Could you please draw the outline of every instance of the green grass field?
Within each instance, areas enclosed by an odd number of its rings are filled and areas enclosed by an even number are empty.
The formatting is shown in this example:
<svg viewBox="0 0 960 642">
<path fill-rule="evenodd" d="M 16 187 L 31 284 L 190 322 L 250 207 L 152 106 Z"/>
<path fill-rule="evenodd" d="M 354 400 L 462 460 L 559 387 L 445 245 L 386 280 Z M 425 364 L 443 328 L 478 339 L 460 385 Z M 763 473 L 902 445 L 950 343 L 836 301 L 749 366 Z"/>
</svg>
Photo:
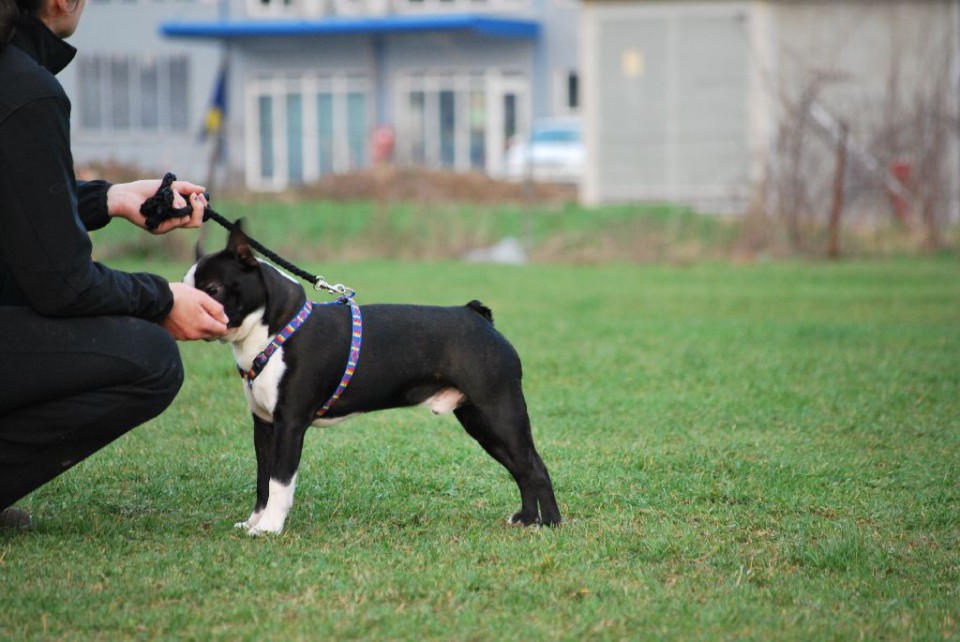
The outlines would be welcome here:
<svg viewBox="0 0 960 642">
<path fill-rule="evenodd" d="M 844 263 L 698 264 L 690 266 L 516 267 L 439 263 L 365 262 L 322 265 L 325 276 L 355 286 L 362 302 L 395 301 L 453 304 L 481 298 L 525 360 L 525 386 L 538 447 L 552 474 L 566 523 L 557 529 L 507 527 L 504 519 L 520 505 L 514 483 L 449 417 L 435 418 L 420 409 L 370 415 L 308 434 L 295 505 L 282 536 L 252 539 L 233 528 L 252 508 L 255 469 L 251 428 L 228 348 L 218 344 L 185 344 L 186 386 L 170 410 L 23 501 L 38 523 L 33 533 L 0 533 L 0 639 L 263 639 L 280 640 L 367 639 L 550 640 L 608 639 L 793 640 L 957 639 L 960 634 L 960 265 L 954 258 Z M 177 277 L 187 264 L 120 263 Z"/>
</svg>

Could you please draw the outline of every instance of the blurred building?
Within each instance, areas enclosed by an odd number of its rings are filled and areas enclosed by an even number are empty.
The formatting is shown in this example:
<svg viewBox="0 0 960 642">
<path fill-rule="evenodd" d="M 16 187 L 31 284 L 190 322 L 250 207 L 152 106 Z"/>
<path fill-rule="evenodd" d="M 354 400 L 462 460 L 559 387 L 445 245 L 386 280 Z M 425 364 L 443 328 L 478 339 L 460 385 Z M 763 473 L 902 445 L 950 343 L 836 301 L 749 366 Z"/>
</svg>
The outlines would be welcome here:
<svg viewBox="0 0 960 642">
<path fill-rule="evenodd" d="M 755 203 L 797 220 L 830 209 L 838 142 L 844 136 L 849 153 L 844 191 L 848 210 L 896 210 L 904 216 L 957 218 L 960 73 L 960 4 L 951 0 L 712 0 L 697 2 L 652 0 L 89 0 L 79 32 L 71 39 L 81 52 L 60 77 L 72 100 L 75 162 L 110 161 L 207 180 L 213 143 L 200 135 L 207 122 L 225 133 L 222 168 L 238 183 L 254 189 L 278 190 L 382 162 L 503 175 L 510 142 L 527 140 L 535 122 L 577 116 L 587 148 L 580 197 L 588 204 L 644 200 L 688 203 L 707 211 L 742 212 Z M 205 119 L 226 63 L 218 115 Z"/>
<path fill-rule="evenodd" d="M 348 172 L 383 160 L 440 169 L 502 173 L 506 148 L 515 137 L 524 138 L 536 117 L 574 114 L 579 110 L 578 35 L 579 2 L 572 0 L 179 0 L 90 0 L 81 28 L 71 42 L 81 50 L 76 62 L 63 73 L 62 81 L 74 102 L 73 133 L 76 162 L 113 160 L 146 168 L 170 169 L 204 180 L 211 146 L 198 137 L 224 61 L 227 77 L 219 114 L 209 124 L 225 128 L 225 165 L 251 189 L 277 190 L 316 180 L 326 174 Z"/>
<path fill-rule="evenodd" d="M 219 51 L 215 43 L 190 44 L 170 41 L 158 31 L 162 21 L 174 18 L 211 19 L 218 15 L 217 5 L 195 0 L 160 1 L 88 0 L 77 33 L 68 41 L 79 49 L 77 57 L 58 77 L 72 100 L 71 130 L 74 159 L 78 165 L 112 162 L 135 165 L 151 171 L 173 170 L 201 178 L 207 169 L 204 148 L 197 136 L 216 76 Z"/>
<path fill-rule="evenodd" d="M 860 0 L 795 0 L 680 2 L 661 0 L 587 0 L 583 3 L 581 49 L 584 102 L 583 124 L 588 156 L 581 196 L 586 203 L 649 200 L 689 203 L 709 211 L 743 212 L 755 198 L 764 202 L 766 209 L 800 217 L 829 210 L 840 139 L 847 140 L 846 202 L 849 210 L 886 211 L 897 198 L 909 200 L 913 216 L 957 217 L 960 74 L 960 7 L 956 1 Z"/>
</svg>

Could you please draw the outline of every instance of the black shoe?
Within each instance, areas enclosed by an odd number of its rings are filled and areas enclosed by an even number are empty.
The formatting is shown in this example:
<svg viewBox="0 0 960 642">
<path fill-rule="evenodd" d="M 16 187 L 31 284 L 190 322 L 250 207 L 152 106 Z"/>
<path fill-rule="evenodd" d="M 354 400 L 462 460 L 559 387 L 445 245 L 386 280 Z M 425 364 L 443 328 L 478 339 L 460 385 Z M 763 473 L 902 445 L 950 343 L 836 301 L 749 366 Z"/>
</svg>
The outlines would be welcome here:
<svg viewBox="0 0 960 642">
<path fill-rule="evenodd" d="M 10 507 L 0 511 L 0 529 L 23 530 L 33 530 L 33 522 L 31 516 L 27 511 L 17 507 Z"/>
</svg>

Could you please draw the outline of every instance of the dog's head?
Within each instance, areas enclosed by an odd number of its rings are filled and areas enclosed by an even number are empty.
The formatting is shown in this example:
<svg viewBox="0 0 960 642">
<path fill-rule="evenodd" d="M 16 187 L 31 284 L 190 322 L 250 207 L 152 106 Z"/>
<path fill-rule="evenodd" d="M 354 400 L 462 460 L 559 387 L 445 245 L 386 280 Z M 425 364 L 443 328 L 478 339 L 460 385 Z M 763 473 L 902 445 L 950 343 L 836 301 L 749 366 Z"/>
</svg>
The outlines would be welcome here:
<svg viewBox="0 0 960 642">
<path fill-rule="evenodd" d="M 294 281 L 283 275 L 274 267 L 262 262 L 255 255 L 238 219 L 230 232 L 225 250 L 202 256 L 199 247 L 197 261 L 189 270 L 182 281 L 204 292 L 223 305 L 228 319 L 228 328 L 239 328 L 250 315 L 257 315 L 275 333 L 303 303 L 305 295 L 302 287 Z"/>
</svg>

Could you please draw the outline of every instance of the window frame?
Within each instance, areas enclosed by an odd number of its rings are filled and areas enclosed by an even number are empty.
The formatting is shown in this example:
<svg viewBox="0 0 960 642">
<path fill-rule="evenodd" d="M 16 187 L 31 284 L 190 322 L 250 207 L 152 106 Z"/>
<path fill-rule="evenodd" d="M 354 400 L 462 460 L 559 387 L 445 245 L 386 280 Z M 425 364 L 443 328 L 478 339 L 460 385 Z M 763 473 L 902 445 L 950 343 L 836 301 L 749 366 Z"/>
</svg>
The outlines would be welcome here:
<svg viewBox="0 0 960 642">
<path fill-rule="evenodd" d="M 86 54 L 79 60 L 77 75 L 77 96 L 73 107 L 77 114 L 73 122 L 77 133 L 82 136 L 103 135 L 118 133 L 158 136 L 181 132 L 190 126 L 190 82 L 191 68 L 189 55 L 181 53 L 162 56 L 149 54 Z M 143 102 L 144 94 L 149 94 L 154 102 L 153 123 L 147 123 Z M 156 85 L 149 91 L 144 89 L 144 81 L 149 71 Z"/>
<path fill-rule="evenodd" d="M 529 79 L 519 71 L 496 69 L 481 71 L 463 71 L 451 73 L 416 70 L 409 70 L 396 75 L 394 82 L 395 119 L 397 123 L 397 160 L 401 163 L 423 166 L 432 169 L 450 169 L 461 172 L 480 171 L 493 175 L 501 174 L 508 142 L 503 130 L 505 114 L 503 103 L 505 96 L 512 95 L 517 99 L 515 137 L 525 137 L 530 131 L 531 88 Z M 446 91 L 454 91 L 453 103 L 455 108 L 453 141 L 454 145 L 453 164 L 443 164 L 441 144 L 440 93 Z M 476 167 L 472 157 L 473 143 L 471 135 L 471 94 L 478 91 L 483 92 L 484 108 L 483 167 Z M 420 142 L 408 133 L 422 128 L 413 122 L 417 115 L 410 107 L 411 94 L 422 92 L 424 96 L 422 137 L 423 160 L 416 159 L 415 151 L 421 147 Z"/>
<path fill-rule="evenodd" d="M 372 82 L 364 76 L 349 74 L 279 74 L 275 75 L 259 74 L 244 81 L 246 182 L 253 190 L 278 191 L 293 185 L 314 183 L 328 173 L 337 174 L 368 166 L 369 162 L 367 146 L 372 120 L 373 99 Z M 293 181 L 290 174 L 289 139 L 287 110 L 289 96 L 299 96 L 302 109 L 300 116 L 302 127 L 300 138 L 302 181 Z M 320 163 L 319 94 L 330 94 L 333 126 L 331 170 L 325 173 Z M 272 175 L 263 175 L 260 105 L 260 97 L 269 96 L 273 100 L 272 119 L 270 123 Z M 351 138 L 349 101 L 350 95 L 360 93 L 363 97 L 363 141 Z M 351 147 L 355 148 L 362 143 L 363 154 L 361 159 L 351 158 Z"/>
</svg>

